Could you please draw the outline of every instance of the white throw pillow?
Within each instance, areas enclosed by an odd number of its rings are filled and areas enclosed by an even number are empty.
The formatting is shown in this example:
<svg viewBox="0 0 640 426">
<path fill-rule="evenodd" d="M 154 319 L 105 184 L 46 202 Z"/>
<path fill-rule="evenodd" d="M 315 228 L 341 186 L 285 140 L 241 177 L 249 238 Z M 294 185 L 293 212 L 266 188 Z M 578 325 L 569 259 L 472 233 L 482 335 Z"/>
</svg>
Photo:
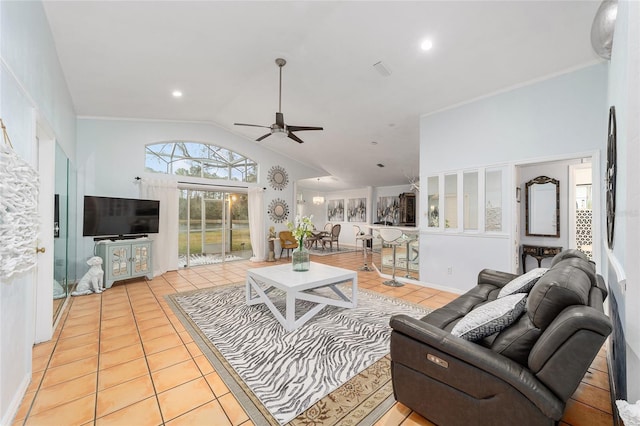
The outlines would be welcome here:
<svg viewBox="0 0 640 426">
<path fill-rule="evenodd" d="M 548 271 L 549 268 L 536 268 L 512 280 L 501 289 L 497 297 L 500 298 L 517 293 L 528 293 L 541 276 Z"/>
<path fill-rule="evenodd" d="M 527 294 L 522 293 L 518 293 L 501 298 L 485 304 L 474 309 L 462 318 L 452 329 L 451 334 L 470 341 L 476 341 L 503 330 L 515 322 L 525 310 Z"/>
</svg>

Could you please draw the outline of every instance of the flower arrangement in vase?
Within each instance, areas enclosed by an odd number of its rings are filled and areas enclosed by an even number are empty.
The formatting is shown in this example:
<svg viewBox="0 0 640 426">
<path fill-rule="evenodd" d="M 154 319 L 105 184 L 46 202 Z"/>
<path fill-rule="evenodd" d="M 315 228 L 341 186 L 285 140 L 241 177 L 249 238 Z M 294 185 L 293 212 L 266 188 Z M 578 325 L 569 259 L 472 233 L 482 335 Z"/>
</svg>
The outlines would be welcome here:
<svg viewBox="0 0 640 426">
<path fill-rule="evenodd" d="M 297 216 L 294 223 L 288 221 L 287 226 L 296 240 L 298 241 L 298 247 L 292 252 L 292 263 L 294 271 L 308 271 L 310 267 L 309 253 L 304 244 L 304 239 L 309 236 L 311 236 L 314 226 L 311 220 L 313 216 Z"/>
</svg>

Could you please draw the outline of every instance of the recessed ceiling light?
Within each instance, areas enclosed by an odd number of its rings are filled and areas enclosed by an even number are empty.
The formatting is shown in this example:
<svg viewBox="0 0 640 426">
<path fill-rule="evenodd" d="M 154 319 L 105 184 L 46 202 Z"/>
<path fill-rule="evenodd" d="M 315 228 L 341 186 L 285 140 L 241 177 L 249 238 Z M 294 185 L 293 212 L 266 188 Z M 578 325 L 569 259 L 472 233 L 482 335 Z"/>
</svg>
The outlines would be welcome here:
<svg viewBox="0 0 640 426">
<path fill-rule="evenodd" d="M 430 50 L 433 46 L 433 42 L 429 39 L 425 39 L 421 44 L 421 49 L 425 51 L 426 51 Z"/>
<path fill-rule="evenodd" d="M 183 96 L 183 95 L 182 91 L 176 90 L 175 89 L 172 93 L 172 96 L 176 98 L 179 98 Z"/>
</svg>

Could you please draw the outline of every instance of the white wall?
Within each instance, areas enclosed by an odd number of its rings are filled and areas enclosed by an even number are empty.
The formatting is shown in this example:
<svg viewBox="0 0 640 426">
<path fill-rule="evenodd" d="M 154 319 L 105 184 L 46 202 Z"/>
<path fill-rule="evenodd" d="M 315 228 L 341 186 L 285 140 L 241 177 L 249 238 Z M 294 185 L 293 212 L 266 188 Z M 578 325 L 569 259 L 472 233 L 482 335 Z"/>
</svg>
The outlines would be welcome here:
<svg viewBox="0 0 640 426">
<path fill-rule="evenodd" d="M 37 157 L 38 147 L 35 140 L 35 117 L 46 127 L 52 129 L 58 142 L 70 158 L 74 158 L 76 141 L 75 130 L 75 116 L 69 94 L 57 58 L 53 41 L 41 2 L 13 2 L 1 1 L 0 6 L 0 112 L 16 152 L 36 169 L 38 164 Z M 34 298 L 39 289 L 35 279 L 35 272 L 31 271 L 11 279 L 0 281 L 0 424 L 10 424 L 18 408 L 31 377 L 31 357 L 35 326 Z M 51 292 L 52 282 L 39 284 L 48 286 Z M 41 176 L 41 179 L 54 179 L 52 176 Z"/>
<path fill-rule="evenodd" d="M 497 164 L 512 163 L 520 160 L 563 155 L 570 153 L 590 151 L 601 148 L 602 134 L 606 135 L 606 114 L 602 117 L 606 102 L 606 84 L 607 64 L 599 64 L 484 98 L 461 106 L 421 117 L 421 145 L 420 149 L 421 177 L 439 172 Z"/>
<path fill-rule="evenodd" d="M 253 141 L 229 132 L 222 128 L 210 123 L 176 122 L 169 121 L 80 118 L 78 122 L 78 145 L 77 154 L 78 176 L 78 219 L 83 217 L 83 196 L 88 195 L 137 198 L 139 194 L 139 188 L 134 178 L 145 175 L 145 145 L 165 141 L 191 141 L 209 143 L 224 147 L 253 159 L 259 164 L 258 184 L 246 184 L 235 182 L 206 180 L 207 183 L 265 187 L 265 209 L 274 198 L 280 198 L 288 204 L 290 213 L 288 219 L 293 221 L 296 209 L 294 187 L 295 181 L 325 173 L 296 162 L 265 148 Z M 267 182 L 268 170 L 275 165 L 283 167 L 287 172 L 289 183 L 283 191 L 274 190 Z M 93 255 L 94 241 L 91 237 L 82 238 L 82 221 L 79 219 L 77 234 L 79 236 L 78 257 L 85 260 Z M 286 222 L 276 224 L 267 219 L 263 234 L 267 239 L 268 227 L 274 225 L 277 231 L 286 229 Z M 154 174 L 156 178 L 162 175 Z M 83 267 L 83 262 L 78 263 Z"/>
<path fill-rule="evenodd" d="M 607 103 L 616 107 L 617 123 L 617 152 L 618 163 L 614 244 L 612 252 L 607 248 L 606 225 L 603 217 L 601 241 L 603 253 L 609 258 L 607 275 L 612 297 L 616 298 L 620 311 L 622 324 L 626 340 L 627 384 L 627 400 L 633 402 L 640 399 L 640 317 L 640 311 L 637 304 L 640 299 L 640 263 L 637 256 L 640 251 L 640 192 L 637 185 L 640 180 L 640 91 L 640 3 L 633 1 L 619 1 L 618 10 L 608 83 L 609 93 Z M 605 167 L 606 155 L 603 155 L 601 167 Z M 606 148 L 603 139 L 602 148 Z"/>
<path fill-rule="evenodd" d="M 420 281 L 426 283 L 449 288 L 453 291 L 462 293 L 474 286 L 477 282 L 476 276 L 482 269 L 487 268 L 504 271 L 509 271 L 511 266 L 511 248 L 508 237 L 499 235 L 486 235 L 421 233 L 420 242 Z"/>
<path fill-rule="evenodd" d="M 467 104 L 422 117 L 420 143 L 420 181 L 426 182 L 428 176 L 445 172 L 502 165 L 511 165 L 537 159 L 601 150 L 603 140 L 606 136 L 606 88 L 607 64 L 599 64 L 494 95 Z M 489 240 L 486 235 L 465 234 L 461 236 L 446 232 L 422 234 L 421 242 L 420 276 L 422 281 L 467 290 L 475 284 L 480 267 L 511 270 L 514 250 L 513 231 L 510 226 L 506 234 Z M 508 185 L 515 185 L 513 173 L 514 167 L 506 167 Z M 514 203 L 515 193 L 508 187 L 505 193 L 510 203 Z M 451 266 L 454 274 L 442 276 L 443 265 Z M 426 205 L 419 203 L 419 215 L 422 219 L 426 213 Z M 505 210 L 506 220 L 511 223 L 511 212 Z M 421 230 L 426 229 L 426 221 L 422 221 Z"/>
<path fill-rule="evenodd" d="M 0 40 L 3 64 L 3 74 L 7 72 L 6 88 L 11 91 L 11 86 L 16 85 L 13 95 L 24 98 L 27 103 L 36 110 L 39 120 L 46 122 L 56 135 L 56 139 L 70 160 L 75 161 L 76 132 L 75 123 L 75 114 L 64 76 L 59 63 L 55 46 L 41 1 L 31 1 L 27 2 L 1 2 L 2 13 L 1 30 L 2 36 Z M 4 109 L 4 120 L 11 113 L 9 109 Z M 11 93 L 4 93 L 11 98 Z"/>
</svg>

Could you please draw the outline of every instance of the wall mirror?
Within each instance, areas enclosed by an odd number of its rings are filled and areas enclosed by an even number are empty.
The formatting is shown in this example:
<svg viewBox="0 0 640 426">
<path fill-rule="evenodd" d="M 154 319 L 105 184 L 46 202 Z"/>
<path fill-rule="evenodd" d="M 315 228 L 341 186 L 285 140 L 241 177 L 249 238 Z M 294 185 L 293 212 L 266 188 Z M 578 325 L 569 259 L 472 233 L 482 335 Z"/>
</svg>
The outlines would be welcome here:
<svg viewBox="0 0 640 426">
<path fill-rule="evenodd" d="M 278 198 L 271 201 L 268 209 L 268 213 L 271 220 L 276 223 L 281 223 L 286 220 L 289 213 L 289 208 L 287 204 L 284 200 Z"/>
<path fill-rule="evenodd" d="M 555 179 L 544 176 L 540 176 L 531 180 L 526 183 L 526 236 L 560 237 L 559 220 L 559 181 Z"/>
<path fill-rule="evenodd" d="M 54 325 L 62 310 L 65 300 L 69 295 L 76 280 L 77 257 L 75 244 L 77 232 L 76 225 L 76 199 L 77 195 L 76 178 L 76 172 L 73 164 L 67 157 L 60 145 L 56 144 L 55 158 L 54 207 L 54 222 L 53 226 L 54 238 L 53 250 L 54 254 L 53 297 L 53 321 Z"/>
<path fill-rule="evenodd" d="M 283 190 L 287 186 L 288 182 L 288 177 L 287 173 L 285 169 L 279 166 L 273 166 L 268 172 L 267 178 L 269 182 L 273 189 L 279 190 Z"/>
</svg>

